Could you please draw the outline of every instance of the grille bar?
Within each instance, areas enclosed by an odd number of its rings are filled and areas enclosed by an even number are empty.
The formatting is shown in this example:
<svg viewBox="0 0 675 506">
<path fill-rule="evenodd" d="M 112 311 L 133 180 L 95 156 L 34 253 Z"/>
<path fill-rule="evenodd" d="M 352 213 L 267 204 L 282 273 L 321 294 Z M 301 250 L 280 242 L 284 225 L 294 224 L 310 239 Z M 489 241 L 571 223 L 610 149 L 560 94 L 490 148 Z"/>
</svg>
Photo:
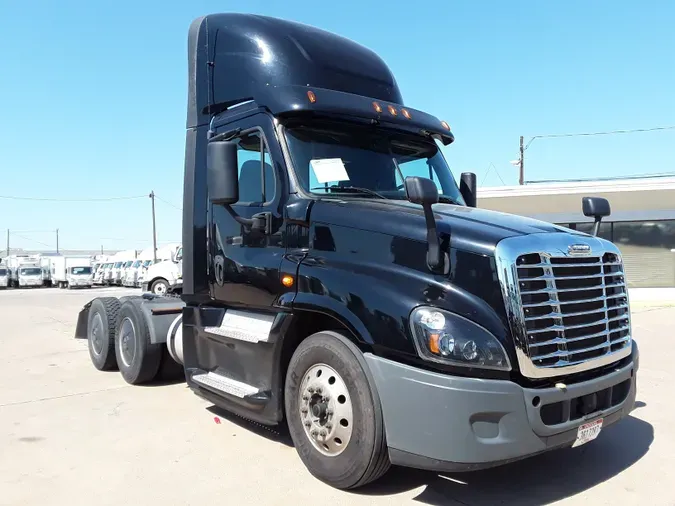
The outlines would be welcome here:
<svg viewBox="0 0 675 506">
<path fill-rule="evenodd" d="M 557 337 L 553 339 L 546 341 L 538 342 L 534 342 L 529 344 L 530 348 L 534 348 L 543 346 L 554 345 L 565 343 L 569 343 L 579 341 L 605 336 L 607 334 L 606 330 L 573 338 L 565 338 Z M 610 333 L 612 333 L 629 330 L 631 328 L 627 325 L 610 330 Z"/>
<path fill-rule="evenodd" d="M 594 274 L 574 276 L 565 276 L 545 275 L 533 277 L 520 277 L 521 281 L 540 281 L 560 279 L 561 280 L 576 280 L 583 279 L 602 278 L 606 276 L 623 274 L 624 273 L 608 274 L 601 274 Z"/>
<path fill-rule="evenodd" d="M 610 295 L 569 301 L 561 301 L 556 303 L 561 305 L 570 304 L 576 304 L 596 302 L 604 301 L 606 299 L 613 299 L 617 298 L 626 297 L 626 293 L 620 293 L 618 294 Z M 523 304 L 523 308 L 528 308 L 549 306 L 554 304 L 554 300 L 550 299 L 548 301 L 533 303 Z"/>
<path fill-rule="evenodd" d="M 553 312 L 538 316 L 534 316 L 532 317 L 526 316 L 526 321 L 533 321 L 547 319 L 568 317 L 577 316 L 588 315 L 605 311 L 604 307 L 597 309 L 574 312 L 567 313 L 557 312 Z M 626 309 L 629 307 L 626 305 L 621 305 L 617 306 L 612 306 L 610 310 Z M 598 298 L 598 301 L 602 301 L 604 298 Z M 551 305 L 549 303 L 544 305 Z"/>
</svg>

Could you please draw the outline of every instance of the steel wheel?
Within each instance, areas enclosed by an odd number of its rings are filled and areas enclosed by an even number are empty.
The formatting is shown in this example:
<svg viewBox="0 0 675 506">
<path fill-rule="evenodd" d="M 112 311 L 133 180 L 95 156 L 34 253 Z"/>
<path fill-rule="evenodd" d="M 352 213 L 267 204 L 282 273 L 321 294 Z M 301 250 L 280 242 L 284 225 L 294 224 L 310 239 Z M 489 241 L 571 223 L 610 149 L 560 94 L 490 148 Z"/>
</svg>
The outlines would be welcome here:
<svg viewBox="0 0 675 506">
<path fill-rule="evenodd" d="M 164 295 L 168 292 L 168 288 L 167 284 L 163 281 L 158 281 L 153 284 L 152 291 L 155 295 Z"/>
<path fill-rule="evenodd" d="M 101 315 L 97 312 L 94 316 L 92 320 L 91 329 L 91 337 L 92 349 L 94 353 L 98 356 L 100 356 L 103 350 L 103 321 Z"/>
<path fill-rule="evenodd" d="M 119 344 L 119 352 L 123 362 L 126 367 L 131 367 L 136 351 L 136 330 L 133 323 L 130 318 L 126 317 L 121 321 L 118 340 Z"/>
<path fill-rule="evenodd" d="M 351 438 L 353 429 L 353 409 L 349 392 L 343 379 L 333 368 L 325 364 L 316 364 L 307 371 L 301 384 L 299 392 L 301 397 L 298 403 L 301 418 L 306 435 L 317 450 L 326 456 L 332 457 L 341 454 L 347 447 Z"/>
</svg>

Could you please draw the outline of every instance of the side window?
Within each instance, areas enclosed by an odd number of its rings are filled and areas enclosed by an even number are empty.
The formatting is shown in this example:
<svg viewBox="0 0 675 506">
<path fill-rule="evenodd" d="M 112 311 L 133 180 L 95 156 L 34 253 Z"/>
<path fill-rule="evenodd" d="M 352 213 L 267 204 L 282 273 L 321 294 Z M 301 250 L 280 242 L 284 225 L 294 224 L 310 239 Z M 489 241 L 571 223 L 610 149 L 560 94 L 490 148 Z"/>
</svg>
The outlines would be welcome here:
<svg viewBox="0 0 675 506">
<path fill-rule="evenodd" d="M 444 192 L 442 187 L 435 173 L 433 166 L 429 163 L 427 158 L 417 158 L 407 161 L 399 160 L 398 164 L 399 164 L 400 173 L 396 174 L 397 185 L 402 186 L 404 182 L 401 177 L 405 178 L 413 176 L 431 179 L 436 185 L 440 194 Z"/>
<path fill-rule="evenodd" d="M 239 203 L 262 203 L 272 201 L 275 195 L 275 178 L 270 155 L 262 137 L 259 132 L 250 132 L 236 139 L 238 146 L 239 190 Z"/>
</svg>

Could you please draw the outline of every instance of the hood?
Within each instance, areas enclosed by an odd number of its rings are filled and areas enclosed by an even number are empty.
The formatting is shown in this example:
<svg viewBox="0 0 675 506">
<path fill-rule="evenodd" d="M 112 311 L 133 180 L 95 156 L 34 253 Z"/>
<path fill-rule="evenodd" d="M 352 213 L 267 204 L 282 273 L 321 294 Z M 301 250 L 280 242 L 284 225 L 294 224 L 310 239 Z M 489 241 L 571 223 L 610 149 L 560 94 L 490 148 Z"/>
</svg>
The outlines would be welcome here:
<svg viewBox="0 0 675 506">
<path fill-rule="evenodd" d="M 524 217 L 487 210 L 447 204 L 436 204 L 432 207 L 439 233 L 451 235 L 451 247 L 466 251 L 487 255 L 493 255 L 495 246 L 504 238 L 538 233 L 575 232 L 549 223 Z M 315 202 L 311 211 L 311 221 L 372 231 L 426 242 L 426 228 L 423 210 L 420 206 L 406 201 L 354 198 L 344 200 L 326 199 Z"/>
</svg>

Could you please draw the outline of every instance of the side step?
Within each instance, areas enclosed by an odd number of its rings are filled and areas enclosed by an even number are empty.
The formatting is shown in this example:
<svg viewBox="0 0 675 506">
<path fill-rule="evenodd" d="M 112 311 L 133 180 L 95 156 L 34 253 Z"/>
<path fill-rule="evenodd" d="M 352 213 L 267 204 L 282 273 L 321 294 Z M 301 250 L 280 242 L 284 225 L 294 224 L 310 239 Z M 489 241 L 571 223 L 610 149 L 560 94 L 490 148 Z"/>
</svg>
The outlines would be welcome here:
<svg viewBox="0 0 675 506">
<path fill-rule="evenodd" d="M 270 332 L 274 323 L 275 317 L 271 315 L 254 313 L 229 309 L 224 315 L 220 326 L 210 326 L 204 327 L 204 331 L 208 333 L 242 341 L 253 343 L 263 342 L 267 343 L 270 339 Z"/>
<path fill-rule="evenodd" d="M 224 376 L 213 372 L 208 372 L 206 373 L 199 373 L 192 376 L 192 380 L 199 384 L 243 399 L 249 397 L 257 395 L 261 393 L 259 389 L 253 386 Z"/>
</svg>

